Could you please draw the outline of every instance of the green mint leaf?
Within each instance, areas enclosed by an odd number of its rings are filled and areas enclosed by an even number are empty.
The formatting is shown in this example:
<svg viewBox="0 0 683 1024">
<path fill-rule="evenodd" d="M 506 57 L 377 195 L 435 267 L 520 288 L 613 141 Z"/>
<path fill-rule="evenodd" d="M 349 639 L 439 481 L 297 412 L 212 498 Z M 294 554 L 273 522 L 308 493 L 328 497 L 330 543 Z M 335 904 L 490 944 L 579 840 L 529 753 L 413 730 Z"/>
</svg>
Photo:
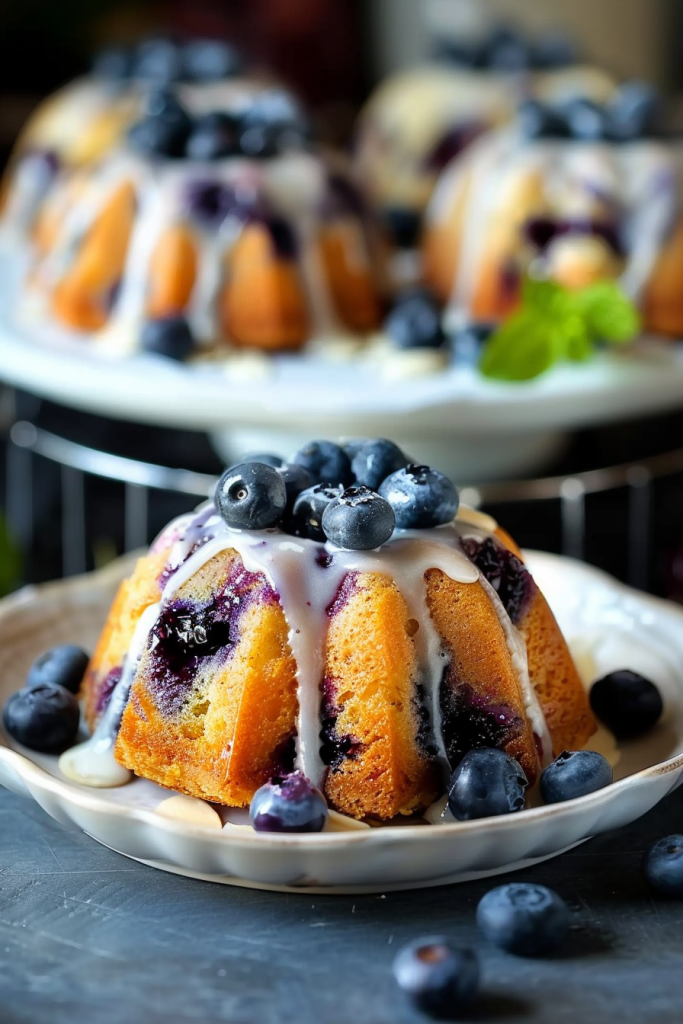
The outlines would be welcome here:
<svg viewBox="0 0 683 1024">
<path fill-rule="evenodd" d="M 563 346 L 561 335 L 549 319 L 529 310 L 523 309 L 503 324 L 488 340 L 482 352 L 479 367 L 482 374 L 492 379 L 507 381 L 522 381 L 534 379 L 549 369 L 562 356 Z"/>
<path fill-rule="evenodd" d="M 522 289 L 522 309 L 552 316 L 563 308 L 567 293 L 565 289 L 554 280 L 526 277 L 523 282 Z"/>
<path fill-rule="evenodd" d="M 579 308 L 586 324 L 587 329 L 594 338 L 615 344 L 621 344 L 631 341 L 641 331 L 641 320 L 637 309 L 633 303 L 622 291 L 616 282 L 604 281 L 589 286 L 576 293 Z"/>
</svg>

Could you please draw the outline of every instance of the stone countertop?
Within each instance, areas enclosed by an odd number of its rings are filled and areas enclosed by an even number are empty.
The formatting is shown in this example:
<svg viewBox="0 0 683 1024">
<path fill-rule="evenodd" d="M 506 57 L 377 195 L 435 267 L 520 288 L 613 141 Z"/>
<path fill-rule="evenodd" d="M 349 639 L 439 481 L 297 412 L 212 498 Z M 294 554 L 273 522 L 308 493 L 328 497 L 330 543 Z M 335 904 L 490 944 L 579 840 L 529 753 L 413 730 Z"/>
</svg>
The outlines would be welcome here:
<svg viewBox="0 0 683 1024">
<path fill-rule="evenodd" d="M 485 995 L 476 1012 L 462 1020 L 539 1024 L 682 1023 L 683 1014 L 683 903 L 654 898 L 640 876 L 643 850 L 659 836 L 683 829 L 683 787 L 636 825 L 579 846 L 566 855 L 513 876 L 550 885 L 563 895 L 573 911 L 572 939 L 566 955 L 544 961 L 517 959 L 490 948 L 478 937 L 473 920 L 477 901 L 494 883 L 510 878 L 402 893 L 349 897 L 270 893 L 194 881 L 147 868 L 103 848 L 84 834 L 56 824 L 36 805 L 0 789 L 0 1021 L 4 1024 L 205 1024 L 410 1024 L 424 1019 L 409 1010 L 391 982 L 390 960 L 403 942 L 424 933 L 443 933 L 457 942 L 476 945 L 481 954 Z"/>
</svg>

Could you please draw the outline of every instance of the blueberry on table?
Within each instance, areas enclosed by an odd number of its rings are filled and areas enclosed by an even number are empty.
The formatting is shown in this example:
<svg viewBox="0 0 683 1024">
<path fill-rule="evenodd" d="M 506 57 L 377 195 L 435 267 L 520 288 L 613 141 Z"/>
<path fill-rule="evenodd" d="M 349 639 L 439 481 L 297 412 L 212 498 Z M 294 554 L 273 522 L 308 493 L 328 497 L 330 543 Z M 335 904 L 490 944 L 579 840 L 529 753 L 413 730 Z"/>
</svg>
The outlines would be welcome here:
<svg viewBox="0 0 683 1024">
<path fill-rule="evenodd" d="M 430 936 L 415 940 L 399 951 L 393 963 L 393 974 L 398 985 L 417 1009 L 433 1017 L 451 1021 L 472 1002 L 478 991 L 480 975 L 479 963 L 475 952 L 468 948 L 454 947 L 447 938 L 440 936 Z"/>
<path fill-rule="evenodd" d="M 290 461 L 303 466 L 312 476 L 316 484 L 348 486 L 353 481 L 350 459 L 342 447 L 332 442 L 324 440 L 315 440 L 305 445 L 294 455 Z"/>
<path fill-rule="evenodd" d="M 528 782 L 525 772 L 519 763 L 503 751 L 496 748 L 483 748 L 468 752 L 453 773 L 448 786 L 448 806 L 455 818 L 462 821 L 477 819 L 518 812 L 524 809 Z"/>
<path fill-rule="evenodd" d="M 181 51 L 182 78 L 186 80 L 197 81 L 210 81 L 232 77 L 240 73 L 244 67 L 243 55 L 235 46 L 221 40 L 206 38 L 197 38 L 189 41 L 184 44 Z"/>
<path fill-rule="evenodd" d="M 663 701 L 657 686 L 648 679 L 635 672 L 624 669 L 610 673 L 594 683 L 590 692 L 590 704 L 595 715 L 614 735 L 618 740 L 628 740 L 638 738 L 650 730 L 659 720 L 663 712 Z"/>
<path fill-rule="evenodd" d="M 387 439 L 373 439 L 360 443 L 355 449 L 351 462 L 352 470 L 356 483 L 366 486 L 373 490 L 377 490 L 385 478 L 408 464 L 408 459 L 397 445 Z"/>
<path fill-rule="evenodd" d="M 255 831 L 288 833 L 319 832 L 323 830 L 328 817 L 328 810 L 324 795 L 300 772 L 294 772 L 284 777 L 271 781 L 256 791 L 250 805 L 250 820 Z"/>
<path fill-rule="evenodd" d="M 683 898 L 683 835 L 675 834 L 661 839 L 651 846 L 645 855 L 643 867 L 645 878 L 651 887 L 664 896 L 679 898 Z"/>
<path fill-rule="evenodd" d="M 395 513 L 397 529 L 420 529 L 431 528 L 451 522 L 457 513 L 459 502 L 458 492 L 452 482 L 443 474 L 426 466 L 410 465 L 392 474 L 383 481 L 379 489 L 379 494 L 388 501 Z"/>
<path fill-rule="evenodd" d="M 384 330 L 395 346 L 400 349 L 427 348 L 441 348 L 446 340 L 441 323 L 441 310 L 435 298 L 425 289 L 414 289 L 403 294 L 394 305 L 384 323 Z"/>
<path fill-rule="evenodd" d="M 296 498 L 293 506 L 292 513 L 285 525 L 286 531 L 295 535 L 324 543 L 326 537 L 322 525 L 323 515 L 325 510 L 332 500 L 340 496 L 343 492 L 343 487 L 339 486 L 334 487 L 327 485 L 315 485 L 304 490 Z"/>
<path fill-rule="evenodd" d="M 604 756 L 595 751 L 582 750 L 570 752 L 565 751 L 543 770 L 540 780 L 540 792 L 544 803 L 549 804 L 562 802 L 584 796 L 603 788 L 613 781 L 612 768 Z"/>
<path fill-rule="evenodd" d="M 79 647 L 74 645 L 61 645 L 52 648 L 42 654 L 34 661 L 27 675 L 26 687 L 30 689 L 45 684 L 49 684 L 62 687 L 74 694 L 78 692 L 89 662 L 89 655 Z"/>
<path fill-rule="evenodd" d="M 45 753 L 59 753 L 74 743 L 77 735 L 80 717 L 79 707 L 75 695 L 61 686 L 49 683 L 41 683 L 29 688 L 25 688 L 12 695 L 3 707 L 3 723 L 7 733 L 20 743 L 32 750 Z"/>
<path fill-rule="evenodd" d="M 349 550 L 367 550 L 376 549 L 389 540 L 393 533 L 395 525 L 395 515 L 389 503 L 375 492 L 362 485 L 349 487 L 338 497 L 334 498 L 327 506 L 323 514 L 322 523 L 323 530 L 329 541 L 338 547 Z"/>
<path fill-rule="evenodd" d="M 259 530 L 275 526 L 285 511 L 287 503 L 287 494 L 284 480 L 277 469 L 261 463 L 241 463 L 226 470 L 218 482 L 215 493 L 215 502 L 217 510 L 227 525 L 236 529 Z"/>
<path fill-rule="evenodd" d="M 537 957 L 558 949 L 566 942 L 569 929 L 569 912 L 565 903 L 557 893 L 543 886 L 529 883 L 511 883 L 491 890 L 483 897 L 478 906 L 476 915 L 477 925 L 488 941 L 510 953 L 522 956 Z"/>
<path fill-rule="evenodd" d="M 192 352 L 195 346 L 194 337 L 187 321 L 182 315 L 157 318 L 148 320 L 144 325 L 141 332 L 140 341 L 141 351 L 162 356 L 177 362 L 184 362 Z"/>
</svg>

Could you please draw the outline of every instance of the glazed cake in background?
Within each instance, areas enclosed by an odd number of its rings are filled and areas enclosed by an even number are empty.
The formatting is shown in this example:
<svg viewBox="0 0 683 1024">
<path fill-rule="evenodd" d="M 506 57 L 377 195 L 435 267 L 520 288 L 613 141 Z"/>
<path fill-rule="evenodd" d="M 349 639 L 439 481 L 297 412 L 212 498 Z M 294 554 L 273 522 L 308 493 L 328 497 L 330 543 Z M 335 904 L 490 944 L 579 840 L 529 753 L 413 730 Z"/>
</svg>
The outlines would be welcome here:
<svg viewBox="0 0 683 1024">
<path fill-rule="evenodd" d="M 83 683 L 86 719 L 100 747 L 110 741 L 118 765 L 181 793 L 230 806 L 247 806 L 261 784 L 298 768 L 323 791 L 330 807 L 355 819 L 387 821 L 399 815 L 419 815 L 444 793 L 447 775 L 471 748 L 496 747 L 519 759 L 531 784 L 555 752 L 583 747 L 595 729 L 587 698 L 561 632 L 512 541 L 490 518 L 463 507 L 455 521 L 436 528 L 398 530 L 377 550 L 347 550 L 279 528 L 252 531 L 229 528 L 211 504 L 170 524 L 119 590 Z"/>
</svg>

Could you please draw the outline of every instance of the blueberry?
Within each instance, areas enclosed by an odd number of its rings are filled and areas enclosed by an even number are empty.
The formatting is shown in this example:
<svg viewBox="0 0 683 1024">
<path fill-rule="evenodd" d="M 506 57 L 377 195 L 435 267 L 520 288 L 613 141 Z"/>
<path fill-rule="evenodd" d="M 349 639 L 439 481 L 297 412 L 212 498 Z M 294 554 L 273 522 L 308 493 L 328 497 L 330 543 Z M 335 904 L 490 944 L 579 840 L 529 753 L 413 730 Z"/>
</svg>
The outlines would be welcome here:
<svg viewBox="0 0 683 1024">
<path fill-rule="evenodd" d="M 46 753 L 58 753 L 75 742 L 79 724 L 79 707 L 75 696 L 63 687 L 49 683 L 42 683 L 31 688 L 25 688 L 12 695 L 3 708 L 3 723 L 8 734 L 29 749 Z"/>
<path fill-rule="evenodd" d="M 170 83 L 180 79 L 182 72 L 182 54 L 175 42 L 167 38 L 152 38 L 143 42 L 138 49 L 133 72 L 134 76 L 149 81 L 163 83 Z"/>
<path fill-rule="evenodd" d="M 540 956 L 559 948 L 566 942 L 569 929 L 569 912 L 565 903 L 557 893 L 541 885 L 525 883 L 510 883 L 489 891 L 479 903 L 476 916 L 478 926 L 486 938 L 495 945 L 511 953 L 522 956 Z"/>
<path fill-rule="evenodd" d="M 362 447 L 373 439 L 368 438 L 356 438 L 345 441 L 342 445 L 344 451 L 352 462 L 355 456 Z"/>
<path fill-rule="evenodd" d="M 286 463 L 276 468 L 285 482 L 287 497 L 287 507 L 291 510 L 298 495 L 302 492 L 314 486 L 313 478 L 310 473 L 302 466 L 295 463 Z"/>
<path fill-rule="evenodd" d="M 387 207 L 382 211 L 382 216 L 394 241 L 399 248 L 413 249 L 418 245 L 421 229 L 421 217 L 419 211 L 408 208 L 396 207 Z"/>
<path fill-rule="evenodd" d="M 625 669 L 612 672 L 593 684 L 590 694 L 590 701 L 593 712 L 602 721 L 618 740 L 626 740 L 638 738 L 650 730 L 659 720 L 663 712 L 663 703 L 661 695 L 655 684 L 637 673 Z"/>
<path fill-rule="evenodd" d="M 280 131 L 271 126 L 252 125 L 243 129 L 239 137 L 239 149 L 246 156 L 256 159 L 267 159 L 277 156 L 279 152 Z"/>
<path fill-rule="evenodd" d="M 326 536 L 322 527 L 323 514 L 329 503 L 343 493 L 343 488 L 339 486 L 333 487 L 329 485 L 316 485 L 301 492 L 295 500 L 291 517 L 286 526 L 287 532 L 316 541 L 325 542 Z"/>
<path fill-rule="evenodd" d="M 112 46 L 99 51 L 94 58 L 92 65 L 92 73 L 97 77 L 112 82 L 121 82 L 130 78 L 133 70 L 134 55 L 128 47 L 122 46 Z"/>
<path fill-rule="evenodd" d="M 194 81 L 210 81 L 232 77 L 241 73 L 244 68 L 244 60 L 242 54 L 235 46 L 221 40 L 197 38 L 185 43 L 181 52 L 182 74 L 184 79 Z"/>
<path fill-rule="evenodd" d="M 607 138 L 607 116 L 605 108 L 585 97 L 575 97 L 566 103 L 563 107 L 564 116 L 572 138 L 584 141 L 598 141 Z"/>
<path fill-rule="evenodd" d="M 275 526 L 285 511 L 287 500 L 286 484 L 277 469 L 260 463 L 240 463 L 226 470 L 217 484 L 215 495 L 216 508 L 228 526 L 239 529 L 259 530 Z"/>
<path fill-rule="evenodd" d="M 282 89 L 269 89 L 253 97 L 249 105 L 242 113 L 243 132 L 240 138 L 240 146 L 246 155 L 257 158 L 271 157 L 289 148 L 302 146 L 308 138 L 310 133 L 309 125 L 301 107 L 291 94 Z"/>
<path fill-rule="evenodd" d="M 658 92 L 647 83 L 632 81 L 624 84 L 613 101 L 609 105 L 607 111 L 607 128 L 609 137 L 612 141 L 623 142 L 636 140 L 647 137 L 656 137 L 662 134 L 662 104 Z"/>
<path fill-rule="evenodd" d="M 154 89 L 147 98 L 145 116 L 139 121 L 132 125 L 128 133 L 129 144 L 137 151 L 146 156 L 179 157 L 183 155 L 188 137 L 192 128 L 192 120 L 172 92 L 167 89 Z"/>
<path fill-rule="evenodd" d="M 546 804 L 557 803 L 583 796 L 603 788 L 612 782 L 613 776 L 609 762 L 600 754 L 594 751 L 583 750 L 570 752 L 565 751 L 553 762 L 545 768 L 541 775 L 540 786 L 541 797 Z"/>
<path fill-rule="evenodd" d="M 325 509 L 322 522 L 324 532 L 329 541 L 341 548 L 352 550 L 368 550 L 377 548 L 389 540 L 393 533 L 395 525 L 395 515 L 389 503 L 375 492 L 362 485 L 349 487 L 338 497 L 333 499 Z"/>
<path fill-rule="evenodd" d="M 220 159 L 240 153 L 239 139 L 240 127 L 236 119 L 225 113 L 216 112 L 204 116 L 196 121 L 187 141 L 186 148 L 186 156 L 191 159 L 208 161 Z"/>
<path fill-rule="evenodd" d="M 413 941 L 398 952 L 393 964 L 393 974 L 400 989 L 406 994 L 417 1009 L 436 1018 L 451 1020 L 458 1016 L 460 1010 L 472 1002 L 478 990 L 480 974 L 479 962 L 474 951 L 468 948 L 455 947 L 443 936 L 430 936 Z"/>
<path fill-rule="evenodd" d="M 481 323 L 471 323 L 455 331 L 449 338 L 449 342 L 454 362 L 459 365 L 470 366 L 477 366 L 483 346 L 497 327 L 496 323 Z"/>
<path fill-rule="evenodd" d="M 250 453 L 240 458 L 240 461 L 244 463 L 258 462 L 279 469 L 285 466 L 286 462 L 282 457 L 272 453 Z"/>
<path fill-rule="evenodd" d="M 683 898 L 683 835 L 675 834 L 661 839 L 651 846 L 645 856 L 643 866 L 645 877 L 649 884 L 658 892 L 668 897 Z"/>
<path fill-rule="evenodd" d="M 25 686 L 30 689 L 45 684 L 61 686 L 74 694 L 78 692 L 89 662 L 89 656 L 80 648 L 74 645 L 62 645 L 51 648 L 36 659 L 29 670 Z"/>
<path fill-rule="evenodd" d="M 322 440 L 310 442 L 299 450 L 290 461 L 303 466 L 311 473 L 315 483 L 327 485 L 349 485 L 353 479 L 349 457 L 340 446 L 332 442 Z"/>
<path fill-rule="evenodd" d="M 504 72 L 511 72 L 522 71 L 530 67 L 532 62 L 532 53 L 529 45 L 514 28 L 502 26 L 493 32 L 486 45 L 486 52 L 483 58 L 487 67 L 493 70 Z"/>
<path fill-rule="evenodd" d="M 183 196 L 183 203 L 189 214 L 207 226 L 215 230 L 225 219 L 239 207 L 239 203 L 233 189 L 218 181 L 204 180 L 191 180 L 186 184 Z"/>
<path fill-rule="evenodd" d="M 469 751 L 454 772 L 448 786 L 448 805 L 455 818 L 464 821 L 517 812 L 524 809 L 528 780 L 520 764 L 502 750 L 495 748 L 483 748 Z"/>
<path fill-rule="evenodd" d="M 301 772 L 293 772 L 287 776 L 269 782 L 256 791 L 250 805 L 250 818 L 253 828 L 258 831 L 295 833 L 306 832 L 319 832 L 323 830 L 328 817 L 327 805 L 324 797 Z"/>
<path fill-rule="evenodd" d="M 567 67 L 578 62 L 578 53 L 573 40 L 563 33 L 554 31 L 543 34 L 537 39 L 533 49 L 533 60 L 534 66 L 540 69 L 551 69 Z"/>
<path fill-rule="evenodd" d="M 421 465 L 409 465 L 386 478 L 380 486 L 379 494 L 389 502 L 396 516 L 396 527 L 404 529 L 414 528 L 419 529 L 435 527 L 450 522 L 455 517 L 459 503 L 458 493 L 454 485 L 444 474 Z"/>
<path fill-rule="evenodd" d="M 397 301 L 384 323 L 384 330 L 396 347 L 400 349 L 425 348 L 441 348 L 445 343 L 445 336 L 442 329 L 440 309 L 434 297 L 425 289 L 413 289 L 403 294 Z"/>
<path fill-rule="evenodd" d="M 365 442 L 358 447 L 353 456 L 351 465 L 356 482 L 376 491 L 385 478 L 408 464 L 408 459 L 397 445 L 387 439 L 373 439 Z"/>
<path fill-rule="evenodd" d="M 175 361 L 184 362 L 193 350 L 195 343 L 193 335 L 186 319 L 182 316 L 170 316 L 148 320 L 143 326 L 140 338 L 140 344 L 142 351 L 163 356 Z"/>
<path fill-rule="evenodd" d="M 570 131 L 566 119 L 557 111 L 536 100 L 530 99 L 521 104 L 518 111 L 518 121 L 523 137 L 530 139 L 565 139 L 570 137 Z"/>
</svg>

